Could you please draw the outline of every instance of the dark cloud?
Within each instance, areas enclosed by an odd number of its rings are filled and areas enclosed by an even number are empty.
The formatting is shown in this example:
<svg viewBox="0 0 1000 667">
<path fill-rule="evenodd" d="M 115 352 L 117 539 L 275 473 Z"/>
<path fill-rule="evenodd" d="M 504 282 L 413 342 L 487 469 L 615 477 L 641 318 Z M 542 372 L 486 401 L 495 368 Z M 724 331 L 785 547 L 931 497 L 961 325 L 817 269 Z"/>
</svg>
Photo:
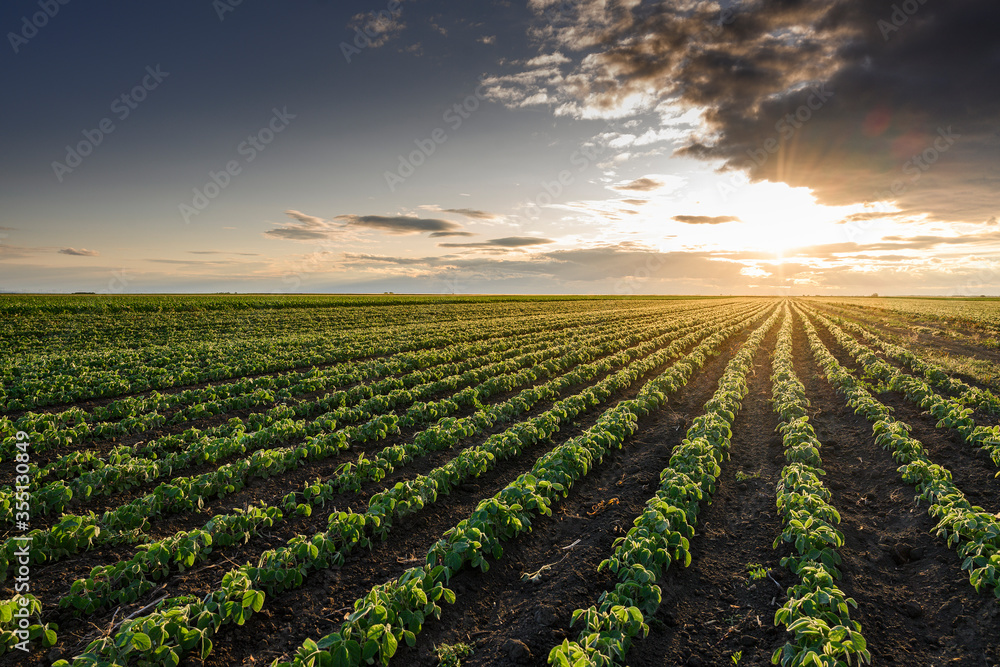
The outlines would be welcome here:
<svg viewBox="0 0 1000 667">
<path fill-rule="evenodd" d="M 145 261 L 162 264 L 179 265 L 204 266 L 220 266 L 228 264 L 229 262 L 205 260 L 184 260 L 164 259 L 150 258 Z"/>
<path fill-rule="evenodd" d="M 724 278 L 736 282 L 744 279 L 739 275 L 742 264 L 715 261 L 710 254 L 693 252 L 662 253 L 628 242 L 620 244 L 544 252 L 530 255 L 517 255 L 518 259 L 493 259 L 479 255 L 464 258 L 452 256 L 442 257 L 413 258 L 352 254 L 346 254 L 344 259 L 353 264 L 381 266 L 396 265 L 403 267 L 423 265 L 446 274 L 453 271 L 501 279 L 524 277 L 540 280 L 552 280 L 559 284 L 627 280 L 631 278 L 647 279 L 680 280 L 685 284 L 707 286 L 716 284 Z"/>
<path fill-rule="evenodd" d="M 432 238 L 451 237 L 467 237 L 476 236 L 476 234 L 471 232 L 459 231 L 444 231 L 440 232 L 434 232 L 428 235 Z"/>
<path fill-rule="evenodd" d="M 286 226 L 263 232 L 265 236 L 284 240 L 303 241 L 327 239 L 336 229 L 329 221 L 294 210 L 288 210 L 284 212 L 294 221 L 286 224 Z"/>
<path fill-rule="evenodd" d="M 706 224 L 710 225 L 721 224 L 731 222 L 742 222 L 737 216 L 704 216 L 682 215 L 678 215 L 671 218 L 675 221 L 687 224 Z"/>
<path fill-rule="evenodd" d="M 330 235 L 330 231 L 317 229 L 313 229 L 297 226 L 289 226 L 287 227 L 274 229 L 263 232 L 267 236 L 285 240 L 306 241 L 310 240 L 327 239 Z"/>
<path fill-rule="evenodd" d="M 436 264 L 439 262 L 439 258 L 407 258 L 388 256 L 358 253 L 344 253 L 344 258 L 345 262 L 359 264 L 367 263 L 382 264 L 388 264 L 404 266 Z"/>
<path fill-rule="evenodd" d="M 868 253 L 878 251 L 925 250 L 944 246 L 989 246 L 1000 245 L 1000 232 L 988 232 L 979 234 L 970 234 L 958 236 L 921 235 L 913 236 L 887 236 L 876 242 L 860 244 L 855 242 L 843 242 L 800 247 L 783 251 L 783 255 L 823 258 L 841 254 L 849 254 L 852 258 L 855 253 Z"/>
<path fill-rule="evenodd" d="M 355 269 L 375 268 L 388 271 L 395 265 L 404 270 L 415 269 L 424 281 L 444 281 L 448 285 L 461 285 L 467 291 L 490 291 L 498 280 L 528 292 L 542 284 L 562 289 L 623 294 L 644 293 L 743 293 L 750 286 L 787 294 L 790 287 L 809 292 L 868 294 L 874 291 L 899 293 L 960 294 L 972 289 L 975 294 L 1000 288 L 1000 271 L 984 272 L 977 268 L 936 268 L 933 261 L 924 264 L 904 255 L 860 254 L 876 245 L 840 244 L 803 249 L 802 261 L 775 263 L 773 254 L 740 251 L 728 253 L 700 251 L 661 252 L 633 243 L 607 245 L 492 258 L 480 255 L 413 258 L 355 254 L 345 254 L 345 263 Z M 751 265 L 770 275 L 756 275 L 744 273 Z M 825 254 L 822 269 L 807 261 Z M 831 251 L 858 253 L 847 258 L 834 257 Z M 866 267 L 859 267 L 857 257 L 868 259 Z"/>
<path fill-rule="evenodd" d="M 492 220 L 497 219 L 501 216 L 484 211 L 466 208 L 454 208 L 450 209 L 442 209 L 443 212 L 453 213 L 462 215 L 471 219 L 484 220 Z"/>
<path fill-rule="evenodd" d="M 687 98 L 711 108 L 705 118 L 719 138 L 710 145 L 693 143 L 679 153 L 726 160 L 727 167 L 747 170 L 753 180 L 779 181 L 812 188 L 821 202 L 832 205 L 895 200 L 904 212 L 930 215 L 940 219 L 979 222 L 998 211 L 996 190 L 975 181 L 1000 165 L 1000 148 L 986 143 L 1000 116 L 1000 95 L 996 86 L 983 85 L 994 78 L 1000 55 L 993 29 L 1000 21 L 1000 6 L 993 2 L 919 3 L 913 17 L 900 13 L 898 2 L 765 2 L 745 22 L 763 31 L 726 30 L 732 46 L 716 45 L 713 53 L 680 68 Z M 811 35 L 786 56 L 768 35 L 784 25 L 797 26 Z M 745 18 L 741 13 L 732 24 L 740 27 Z"/>
<path fill-rule="evenodd" d="M 331 221 L 290 209 L 286 214 L 293 220 L 282 227 L 264 232 L 265 236 L 287 240 L 306 241 L 332 238 L 336 234 L 346 229 L 357 228 L 380 231 L 393 235 L 415 234 L 429 232 L 432 238 L 473 236 L 473 233 L 463 231 L 461 225 L 450 221 L 402 216 L 354 215 L 349 214 L 338 216 Z"/>
<path fill-rule="evenodd" d="M 217 255 L 222 254 L 240 256 L 260 256 L 260 253 L 229 252 L 227 251 L 186 251 L 190 254 L 205 255 Z"/>
<path fill-rule="evenodd" d="M 620 202 L 636 206 L 641 206 L 646 204 L 649 200 L 635 199 L 624 199 Z"/>
<path fill-rule="evenodd" d="M 77 256 L 95 257 L 101 254 L 97 251 L 85 249 L 65 248 L 59 250 L 58 253 L 66 255 Z"/>
<path fill-rule="evenodd" d="M 505 237 L 503 238 L 491 239 L 484 242 L 476 243 L 439 243 L 438 247 L 451 248 L 492 249 L 506 249 L 528 247 L 554 243 L 555 241 L 550 239 L 531 237 Z"/>
<path fill-rule="evenodd" d="M 444 236 L 467 235 L 469 234 L 461 231 L 461 226 L 456 223 L 439 219 L 427 219 L 403 216 L 386 216 L 368 215 L 364 216 L 352 215 L 341 215 L 334 219 L 345 222 L 347 226 L 364 228 L 377 230 L 396 235 L 429 232 L 438 237 Z"/>
<path fill-rule="evenodd" d="M 946 236 L 924 235 L 908 237 L 898 236 L 887 236 L 883 238 L 885 247 L 893 244 L 897 247 L 924 248 L 942 245 L 979 245 L 1000 243 L 1000 232 L 989 232 L 978 234 L 970 234 L 958 236 Z"/>
<path fill-rule="evenodd" d="M 614 190 L 625 191 L 646 192 L 655 190 L 663 186 L 663 182 L 647 177 L 643 177 L 630 182 L 613 186 Z"/>
</svg>

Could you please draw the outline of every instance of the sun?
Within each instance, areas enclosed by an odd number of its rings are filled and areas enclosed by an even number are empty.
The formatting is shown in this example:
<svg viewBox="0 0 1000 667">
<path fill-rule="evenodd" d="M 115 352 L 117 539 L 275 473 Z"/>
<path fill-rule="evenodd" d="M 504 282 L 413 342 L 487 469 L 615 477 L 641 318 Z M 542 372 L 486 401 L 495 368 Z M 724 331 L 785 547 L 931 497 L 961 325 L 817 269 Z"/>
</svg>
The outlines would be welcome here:
<svg viewBox="0 0 1000 667">
<path fill-rule="evenodd" d="M 695 187 L 648 201 L 638 214 L 628 220 L 628 241 L 643 242 L 664 252 L 680 250 L 706 252 L 780 263 L 804 254 L 794 251 L 818 246 L 848 242 L 854 239 L 844 221 L 851 215 L 865 211 L 863 203 L 846 206 L 828 206 L 817 202 L 812 190 L 803 187 L 794 188 L 782 183 L 765 182 L 747 183 L 732 188 L 722 197 L 714 187 Z"/>
<path fill-rule="evenodd" d="M 808 188 L 794 188 L 782 183 L 761 182 L 745 185 L 732 195 L 729 203 L 732 214 L 743 222 L 739 225 L 732 225 L 732 236 L 727 240 L 728 244 L 736 245 L 745 250 L 758 250 L 773 253 L 778 259 L 792 249 L 845 240 L 842 227 L 837 223 L 855 211 L 857 207 L 832 207 L 819 204 Z"/>
</svg>

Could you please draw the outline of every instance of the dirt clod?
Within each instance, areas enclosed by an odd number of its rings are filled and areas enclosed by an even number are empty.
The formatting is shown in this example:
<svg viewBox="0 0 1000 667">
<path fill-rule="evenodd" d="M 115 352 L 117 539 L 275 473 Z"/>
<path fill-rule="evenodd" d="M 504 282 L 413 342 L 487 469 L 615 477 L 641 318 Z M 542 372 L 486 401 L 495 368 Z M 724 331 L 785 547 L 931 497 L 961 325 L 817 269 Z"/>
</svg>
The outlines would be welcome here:
<svg viewBox="0 0 1000 667">
<path fill-rule="evenodd" d="M 514 639 L 508 639 L 504 645 L 504 651 L 511 659 L 518 664 L 528 664 L 532 658 L 532 654 L 528 646 L 522 641 Z"/>
</svg>

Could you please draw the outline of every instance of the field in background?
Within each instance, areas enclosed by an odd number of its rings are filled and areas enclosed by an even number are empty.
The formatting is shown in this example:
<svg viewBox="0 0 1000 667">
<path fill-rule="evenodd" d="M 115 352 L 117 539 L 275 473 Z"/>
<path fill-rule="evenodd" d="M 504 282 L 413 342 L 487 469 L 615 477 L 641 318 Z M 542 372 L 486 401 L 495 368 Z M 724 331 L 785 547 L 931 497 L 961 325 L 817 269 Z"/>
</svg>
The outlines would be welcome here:
<svg viewBox="0 0 1000 667">
<path fill-rule="evenodd" d="M 326 296 L 0 296 L 3 383 L 0 415 L 0 664 L 400 665 L 715 665 L 806 664 L 999 665 L 1000 648 L 1000 301 L 988 299 Z"/>
</svg>

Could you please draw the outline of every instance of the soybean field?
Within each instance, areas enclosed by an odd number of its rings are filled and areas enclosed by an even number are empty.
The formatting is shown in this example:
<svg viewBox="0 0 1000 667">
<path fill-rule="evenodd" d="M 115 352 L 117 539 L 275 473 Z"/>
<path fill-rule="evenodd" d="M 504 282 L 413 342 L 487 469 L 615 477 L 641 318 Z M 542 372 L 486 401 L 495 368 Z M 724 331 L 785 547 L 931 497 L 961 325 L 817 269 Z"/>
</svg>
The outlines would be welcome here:
<svg viewBox="0 0 1000 667">
<path fill-rule="evenodd" d="M 287 666 L 407 665 L 706 666 L 1000 666 L 1000 301 L 989 299 L 323 296 L 6 296 L 0 296 L 3 385 L 0 395 L 0 665 Z"/>
</svg>

